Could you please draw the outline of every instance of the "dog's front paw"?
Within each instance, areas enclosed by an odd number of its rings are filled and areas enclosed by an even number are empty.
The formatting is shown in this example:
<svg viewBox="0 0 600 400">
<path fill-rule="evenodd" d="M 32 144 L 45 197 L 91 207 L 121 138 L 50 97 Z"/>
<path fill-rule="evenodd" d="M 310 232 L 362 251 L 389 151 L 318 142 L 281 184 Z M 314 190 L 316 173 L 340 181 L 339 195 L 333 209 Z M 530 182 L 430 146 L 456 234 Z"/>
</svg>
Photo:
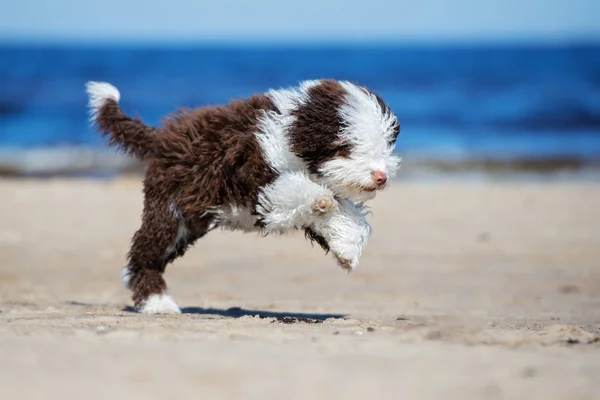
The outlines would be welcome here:
<svg viewBox="0 0 600 400">
<path fill-rule="evenodd" d="M 347 272 L 351 272 L 355 269 L 358 264 L 358 261 L 349 259 L 339 256 L 336 255 L 335 257 L 340 267 Z"/>
<path fill-rule="evenodd" d="M 313 215 L 318 216 L 323 215 L 329 212 L 334 208 L 335 204 L 334 200 L 328 196 L 325 196 L 320 199 L 316 201 L 312 204 L 311 209 Z"/>
</svg>

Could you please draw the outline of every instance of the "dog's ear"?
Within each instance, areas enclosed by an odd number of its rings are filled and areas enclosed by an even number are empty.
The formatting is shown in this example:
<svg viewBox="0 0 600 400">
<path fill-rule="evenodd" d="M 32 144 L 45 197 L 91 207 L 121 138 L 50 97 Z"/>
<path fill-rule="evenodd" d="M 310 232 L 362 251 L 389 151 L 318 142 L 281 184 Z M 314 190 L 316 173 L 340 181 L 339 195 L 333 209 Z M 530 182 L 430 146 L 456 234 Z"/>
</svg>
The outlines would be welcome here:
<svg viewBox="0 0 600 400">
<path fill-rule="evenodd" d="M 390 142 L 389 140 L 390 145 L 393 145 L 396 141 L 399 135 L 401 127 L 399 121 L 396 120 L 396 121 L 393 128 L 393 134 L 390 138 Z"/>
<path fill-rule="evenodd" d="M 382 113 L 387 114 L 393 114 L 391 109 L 387 103 L 383 99 L 379 94 L 373 91 L 370 91 L 373 95 L 377 101 L 380 107 Z M 397 118 L 393 127 L 393 133 L 389 140 L 389 144 L 392 145 L 395 143 L 400 132 L 400 125 Z"/>
</svg>

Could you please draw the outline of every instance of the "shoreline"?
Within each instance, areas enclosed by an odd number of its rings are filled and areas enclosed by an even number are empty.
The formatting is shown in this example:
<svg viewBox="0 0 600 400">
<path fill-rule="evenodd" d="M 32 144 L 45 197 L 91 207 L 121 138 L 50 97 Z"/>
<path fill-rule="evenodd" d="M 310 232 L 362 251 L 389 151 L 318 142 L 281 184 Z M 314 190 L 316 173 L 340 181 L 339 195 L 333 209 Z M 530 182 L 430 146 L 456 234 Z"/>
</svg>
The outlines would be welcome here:
<svg viewBox="0 0 600 400">
<path fill-rule="evenodd" d="M 401 181 L 408 180 L 470 179 L 509 180 L 553 180 L 600 181 L 600 159 L 588 159 L 571 156 L 496 158 L 491 157 L 483 158 L 477 156 L 453 157 L 401 154 L 402 161 L 400 170 L 396 179 Z M 144 168 L 140 161 L 119 153 L 111 149 L 95 149 L 87 147 L 57 147 L 37 149 L 0 150 L 0 177 L 6 179 L 49 178 L 69 178 L 114 179 L 122 176 L 133 175 L 142 176 Z"/>
</svg>

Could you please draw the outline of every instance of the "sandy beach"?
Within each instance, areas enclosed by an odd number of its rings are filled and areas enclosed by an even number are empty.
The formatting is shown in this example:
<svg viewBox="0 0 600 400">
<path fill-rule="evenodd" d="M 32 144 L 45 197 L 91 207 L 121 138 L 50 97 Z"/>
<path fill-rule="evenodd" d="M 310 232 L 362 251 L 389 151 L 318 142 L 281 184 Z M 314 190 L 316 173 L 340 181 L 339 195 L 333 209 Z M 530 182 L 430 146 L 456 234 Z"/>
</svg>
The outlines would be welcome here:
<svg viewBox="0 0 600 400">
<path fill-rule="evenodd" d="M 451 181 L 397 183 L 371 203 L 373 235 L 356 272 L 345 274 L 318 246 L 313 248 L 300 234 L 261 238 L 252 234 L 213 232 L 167 269 L 169 290 L 185 313 L 178 316 L 143 316 L 132 311 L 129 295 L 119 280 L 131 237 L 139 225 L 142 197 L 139 177 L 113 179 L 0 180 L 0 354 L 0 399 L 184 399 L 284 398 L 289 399 L 599 399 L 600 392 L 600 183 L 574 183 Z"/>
</svg>

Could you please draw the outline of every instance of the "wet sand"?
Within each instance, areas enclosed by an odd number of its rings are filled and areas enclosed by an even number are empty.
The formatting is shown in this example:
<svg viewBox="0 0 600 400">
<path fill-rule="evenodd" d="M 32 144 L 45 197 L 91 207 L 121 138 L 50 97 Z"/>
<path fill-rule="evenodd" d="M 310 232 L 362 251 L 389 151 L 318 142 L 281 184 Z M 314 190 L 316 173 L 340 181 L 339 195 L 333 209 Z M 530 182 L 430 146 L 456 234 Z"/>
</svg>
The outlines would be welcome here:
<svg viewBox="0 0 600 400">
<path fill-rule="evenodd" d="M 139 223 L 142 200 L 139 178 L 123 178 L 111 181 L 75 180 L 0 180 L 0 344 L 0 399 L 270 398 L 317 399 L 343 398 L 472 399 L 596 399 L 600 392 L 600 183 L 480 182 L 451 181 L 399 183 L 372 202 L 373 235 L 356 271 L 347 275 L 318 247 L 312 248 L 302 235 L 259 238 L 254 234 L 212 232 L 166 270 L 171 293 L 185 313 L 179 316 L 144 316 L 131 311 L 129 294 L 119 281 L 129 242 Z"/>
</svg>

